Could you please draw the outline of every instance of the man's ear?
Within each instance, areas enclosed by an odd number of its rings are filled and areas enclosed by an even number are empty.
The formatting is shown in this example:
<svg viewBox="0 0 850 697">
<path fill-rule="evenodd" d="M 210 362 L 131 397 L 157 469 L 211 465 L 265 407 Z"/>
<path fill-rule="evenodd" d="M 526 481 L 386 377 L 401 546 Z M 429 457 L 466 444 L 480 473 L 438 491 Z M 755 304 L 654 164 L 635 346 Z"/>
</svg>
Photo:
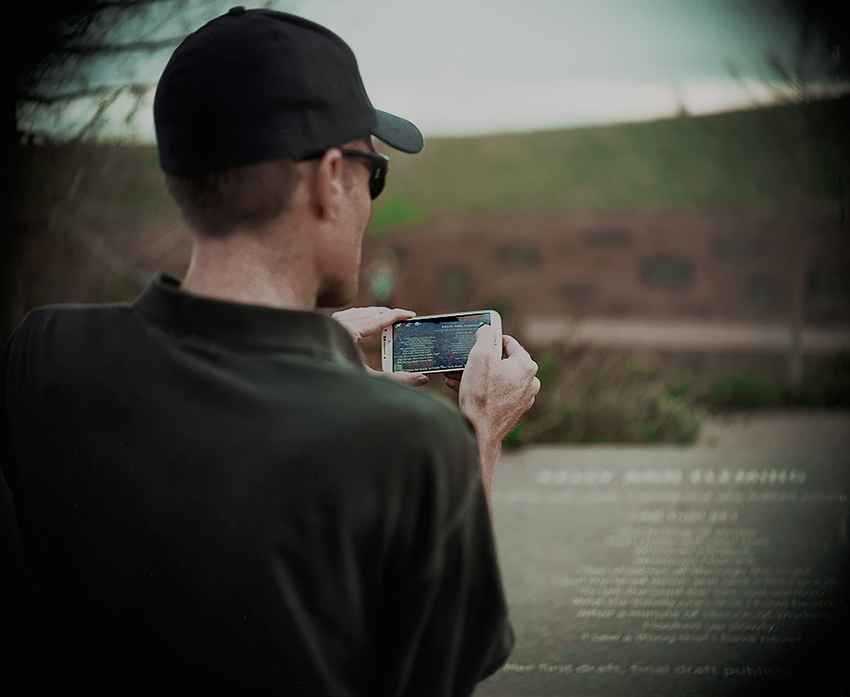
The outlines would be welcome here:
<svg viewBox="0 0 850 697">
<path fill-rule="evenodd" d="M 341 198 L 344 192 L 343 156 L 339 148 L 329 148 L 313 168 L 308 181 L 310 194 L 311 207 L 315 215 L 322 220 L 328 220 L 339 214 L 341 203 Z"/>
</svg>

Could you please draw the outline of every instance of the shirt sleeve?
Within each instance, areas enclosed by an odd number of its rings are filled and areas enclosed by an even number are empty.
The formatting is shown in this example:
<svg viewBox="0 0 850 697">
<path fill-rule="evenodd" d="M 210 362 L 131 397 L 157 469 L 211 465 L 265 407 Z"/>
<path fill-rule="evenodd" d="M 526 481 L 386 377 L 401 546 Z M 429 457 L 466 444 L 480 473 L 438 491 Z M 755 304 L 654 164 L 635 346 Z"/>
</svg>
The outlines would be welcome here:
<svg viewBox="0 0 850 697">
<path fill-rule="evenodd" d="M 477 448 L 473 437 L 463 434 L 459 443 L 432 457 L 428 472 L 433 479 L 420 482 L 420 505 L 412 512 L 416 519 L 416 529 L 411 539 L 407 562 L 391 588 L 388 606 L 392 630 L 388 650 L 396 684 L 388 692 L 409 695 L 467 695 L 472 693 L 477 683 L 502 666 L 513 647 L 514 637 L 509 620 L 490 517 L 480 476 Z"/>
</svg>

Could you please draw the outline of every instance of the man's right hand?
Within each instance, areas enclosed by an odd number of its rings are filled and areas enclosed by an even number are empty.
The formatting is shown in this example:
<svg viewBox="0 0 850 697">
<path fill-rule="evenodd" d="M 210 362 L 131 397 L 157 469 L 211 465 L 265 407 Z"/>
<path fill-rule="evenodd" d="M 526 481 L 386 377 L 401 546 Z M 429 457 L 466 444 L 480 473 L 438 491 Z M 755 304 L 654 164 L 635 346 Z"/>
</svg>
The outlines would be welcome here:
<svg viewBox="0 0 850 697">
<path fill-rule="evenodd" d="M 493 345 L 497 340 L 497 333 L 490 325 L 483 325 L 477 332 L 476 343 L 470 351 L 467 364 L 459 380 L 454 375 L 446 378 L 447 385 L 458 390 L 460 411 L 472 422 L 478 440 L 484 486 L 489 498 L 495 467 L 503 440 L 520 418 L 532 405 L 541 385 L 536 375 L 538 367 L 526 350 L 511 336 L 503 335 L 503 346 L 505 358 L 499 359 L 494 354 Z"/>
<path fill-rule="evenodd" d="M 505 358 L 500 360 L 495 357 L 492 347 L 497 339 L 496 331 L 490 325 L 484 325 L 477 331 L 476 340 L 459 383 L 459 408 L 475 427 L 479 438 L 501 441 L 515 425 L 519 419 L 533 404 L 540 387 L 540 382 L 536 375 L 538 367 L 526 350 L 512 336 L 502 336 Z"/>
</svg>

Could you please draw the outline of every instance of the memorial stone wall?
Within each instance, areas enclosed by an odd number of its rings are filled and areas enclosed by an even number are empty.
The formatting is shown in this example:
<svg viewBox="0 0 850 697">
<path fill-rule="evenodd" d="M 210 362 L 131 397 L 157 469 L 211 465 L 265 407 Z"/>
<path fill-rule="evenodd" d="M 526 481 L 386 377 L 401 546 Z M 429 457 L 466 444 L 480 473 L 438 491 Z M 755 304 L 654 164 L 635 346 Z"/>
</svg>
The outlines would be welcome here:
<svg viewBox="0 0 850 697">
<path fill-rule="evenodd" d="M 619 448 L 563 449 L 551 448 L 503 456 L 494 494 L 495 527 L 517 644 L 506 666 L 481 686 L 476 695 L 548 695 L 658 697 L 737 695 L 837 695 L 847 687 L 850 650 L 848 639 L 848 493 L 850 489 L 850 455 L 846 449 L 746 451 Z"/>
</svg>

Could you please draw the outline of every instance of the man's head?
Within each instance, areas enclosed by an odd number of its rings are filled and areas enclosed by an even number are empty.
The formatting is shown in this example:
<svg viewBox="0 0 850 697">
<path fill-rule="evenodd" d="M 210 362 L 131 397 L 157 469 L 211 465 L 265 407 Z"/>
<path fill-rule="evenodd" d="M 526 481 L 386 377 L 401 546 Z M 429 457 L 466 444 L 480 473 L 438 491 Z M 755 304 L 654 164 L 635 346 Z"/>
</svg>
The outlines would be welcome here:
<svg viewBox="0 0 850 697">
<path fill-rule="evenodd" d="M 168 175 L 190 176 L 282 158 L 306 158 L 371 134 L 397 149 L 412 153 L 422 150 L 422 135 L 411 122 L 375 109 L 366 94 L 353 53 L 341 38 L 323 27 L 302 18 L 272 10 L 235 8 L 188 36 L 175 51 L 165 69 L 157 87 L 154 110 L 160 165 Z"/>
<path fill-rule="evenodd" d="M 154 110 L 160 164 L 166 175 L 166 185 L 198 237 L 222 237 L 237 229 L 257 229 L 287 213 L 295 190 L 306 192 L 299 200 L 313 212 L 335 214 L 315 232 L 321 242 L 326 237 L 337 246 L 327 254 L 340 256 L 354 253 L 344 233 L 348 231 L 357 238 L 356 260 L 371 205 L 360 196 L 345 198 L 346 190 L 326 186 L 338 174 L 349 186 L 359 186 L 374 195 L 386 174 L 386 164 L 370 157 L 372 135 L 400 150 L 412 153 L 423 149 L 422 135 L 411 122 L 375 109 L 366 94 L 352 50 L 339 37 L 323 27 L 301 18 L 272 10 L 247 10 L 237 6 L 187 37 L 170 58 L 157 88 Z M 335 242 L 330 228 L 344 220 Z M 339 209 L 340 201 L 351 209 Z"/>
</svg>

